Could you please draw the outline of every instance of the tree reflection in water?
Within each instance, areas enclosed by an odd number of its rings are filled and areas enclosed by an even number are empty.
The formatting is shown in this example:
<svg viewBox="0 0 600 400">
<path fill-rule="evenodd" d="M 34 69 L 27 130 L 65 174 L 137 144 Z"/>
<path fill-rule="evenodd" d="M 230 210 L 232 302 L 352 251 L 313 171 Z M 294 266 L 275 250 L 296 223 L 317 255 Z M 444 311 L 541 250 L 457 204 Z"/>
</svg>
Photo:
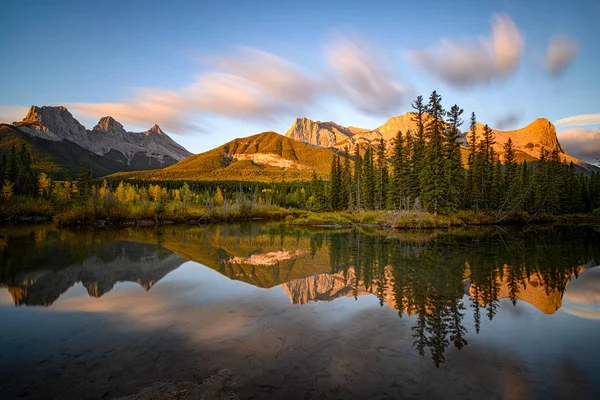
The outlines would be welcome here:
<svg viewBox="0 0 600 400">
<path fill-rule="evenodd" d="M 100 297 L 119 281 L 135 281 L 148 290 L 167 274 L 187 260 L 193 260 L 234 279 L 266 288 L 282 285 L 293 303 L 301 304 L 311 301 L 330 301 L 338 297 L 376 295 L 380 304 L 396 309 L 400 318 L 408 315 L 413 322 L 412 333 L 416 350 L 422 357 L 429 353 L 436 367 L 444 363 L 446 350 L 452 346 L 460 349 L 468 344 L 464 319 L 468 311 L 473 312 L 474 332 L 480 334 L 482 318 L 495 319 L 501 299 L 507 299 L 515 306 L 519 300 L 530 303 L 544 313 L 551 314 L 559 310 L 568 282 L 585 268 L 596 265 L 600 255 L 600 234 L 597 229 L 581 227 L 506 229 L 498 228 L 400 233 L 363 228 L 336 230 L 320 230 L 292 227 L 280 224 L 241 224 L 200 227 L 164 227 L 156 229 L 131 228 L 112 231 L 69 231 L 47 226 L 12 228 L 3 228 L 0 234 L 0 286 L 9 289 L 15 305 L 51 305 L 63 292 L 80 281 L 91 296 Z"/>
</svg>

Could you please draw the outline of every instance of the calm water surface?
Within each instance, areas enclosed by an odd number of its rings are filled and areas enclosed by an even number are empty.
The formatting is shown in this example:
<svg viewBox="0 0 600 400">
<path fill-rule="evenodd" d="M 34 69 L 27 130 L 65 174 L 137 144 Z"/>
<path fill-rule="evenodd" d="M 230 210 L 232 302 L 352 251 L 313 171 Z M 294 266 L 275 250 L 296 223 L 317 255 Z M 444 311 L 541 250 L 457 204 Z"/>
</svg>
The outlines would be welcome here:
<svg viewBox="0 0 600 400">
<path fill-rule="evenodd" d="M 0 228 L 0 398 L 57 399 L 111 398 L 134 394 L 156 382 L 187 381 L 199 383 L 219 370 L 231 371 L 241 398 L 555 398 L 600 398 L 600 267 L 600 227 L 561 227 L 489 228 L 436 232 L 393 233 L 367 229 L 321 230 L 290 227 L 278 224 L 243 224 L 194 227 L 132 228 L 113 231 L 68 231 L 49 226 Z"/>
</svg>

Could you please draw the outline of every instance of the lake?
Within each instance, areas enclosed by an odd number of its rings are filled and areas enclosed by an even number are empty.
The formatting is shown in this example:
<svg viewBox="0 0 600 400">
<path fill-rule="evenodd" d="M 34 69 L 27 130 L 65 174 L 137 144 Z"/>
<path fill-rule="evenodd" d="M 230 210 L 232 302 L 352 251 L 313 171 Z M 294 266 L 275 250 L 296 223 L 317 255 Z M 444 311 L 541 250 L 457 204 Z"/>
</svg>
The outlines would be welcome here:
<svg viewBox="0 0 600 400">
<path fill-rule="evenodd" d="M 215 397 L 230 398 L 433 398 L 521 399 L 600 398 L 600 343 L 600 227 L 587 226 L 486 227 L 443 231 L 395 232 L 366 228 L 326 229 L 295 227 L 277 223 L 246 223 L 241 224 L 100 230 L 62 230 L 50 225 L 0 227 L 0 382 L 2 399 L 112 399 L 137 393 L 160 382 L 190 382 L 200 385 L 209 377 L 220 379 Z"/>
</svg>

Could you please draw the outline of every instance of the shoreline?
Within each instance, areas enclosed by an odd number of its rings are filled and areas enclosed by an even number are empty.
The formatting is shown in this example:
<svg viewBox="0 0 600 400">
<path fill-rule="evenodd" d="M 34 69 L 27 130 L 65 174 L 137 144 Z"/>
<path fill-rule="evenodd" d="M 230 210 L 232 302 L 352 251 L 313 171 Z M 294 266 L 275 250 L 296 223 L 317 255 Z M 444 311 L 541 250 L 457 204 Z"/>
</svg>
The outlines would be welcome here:
<svg viewBox="0 0 600 400">
<path fill-rule="evenodd" d="M 524 213 L 511 218 L 505 218 L 501 221 L 495 221 L 492 215 L 487 213 L 461 212 L 450 215 L 437 215 L 421 212 L 364 211 L 354 212 L 347 211 L 337 212 L 316 212 L 301 210 L 290 210 L 282 209 L 255 216 L 225 215 L 218 214 L 189 217 L 184 216 L 175 218 L 74 218 L 67 221 L 59 221 L 56 215 L 16 215 L 0 219 L 0 226 L 21 226 L 45 223 L 52 223 L 61 228 L 74 228 L 78 229 L 95 228 L 144 227 L 155 227 L 167 225 L 182 226 L 226 223 L 279 221 L 294 226 L 330 229 L 346 229 L 356 227 L 396 230 L 423 230 L 486 226 L 515 226 L 561 224 L 600 224 L 600 217 L 585 214 L 557 215 L 542 214 L 531 220 Z"/>
</svg>

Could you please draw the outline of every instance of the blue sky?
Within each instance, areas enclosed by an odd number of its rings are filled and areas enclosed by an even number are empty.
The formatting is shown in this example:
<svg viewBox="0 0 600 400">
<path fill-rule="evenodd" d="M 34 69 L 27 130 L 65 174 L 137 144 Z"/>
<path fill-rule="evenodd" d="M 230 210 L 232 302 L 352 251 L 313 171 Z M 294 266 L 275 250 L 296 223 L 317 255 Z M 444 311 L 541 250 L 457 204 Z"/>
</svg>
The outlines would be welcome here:
<svg viewBox="0 0 600 400">
<path fill-rule="evenodd" d="M 600 3 L 596 1 L 451 1 L 330 2 L 322 1 L 265 1 L 135 1 L 119 2 L 43 1 L 11 2 L 2 6 L 0 48 L 5 60 L 0 69 L 0 116 L 9 122 L 21 118 L 29 105 L 66 105 L 83 124 L 91 128 L 101 116 L 111 114 L 131 130 L 147 129 L 155 122 L 191 151 L 202 152 L 235 138 L 271 129 L 284 134 L 296 116 L 370 128 L 380 126 L 388 117 L 405 113 L 417 93 L 426 96 L 436 88 L 442 95 L 446 109 L 456 102 L 468 113 L 475 110 L 479 120 L 501 130 L 517 128 L 543 116 L 554 122 L 572 118 L 559 126 L 559 137 L 569 152 L 589 160 L 600 154 L 600 78 Z"/>
</svg>

